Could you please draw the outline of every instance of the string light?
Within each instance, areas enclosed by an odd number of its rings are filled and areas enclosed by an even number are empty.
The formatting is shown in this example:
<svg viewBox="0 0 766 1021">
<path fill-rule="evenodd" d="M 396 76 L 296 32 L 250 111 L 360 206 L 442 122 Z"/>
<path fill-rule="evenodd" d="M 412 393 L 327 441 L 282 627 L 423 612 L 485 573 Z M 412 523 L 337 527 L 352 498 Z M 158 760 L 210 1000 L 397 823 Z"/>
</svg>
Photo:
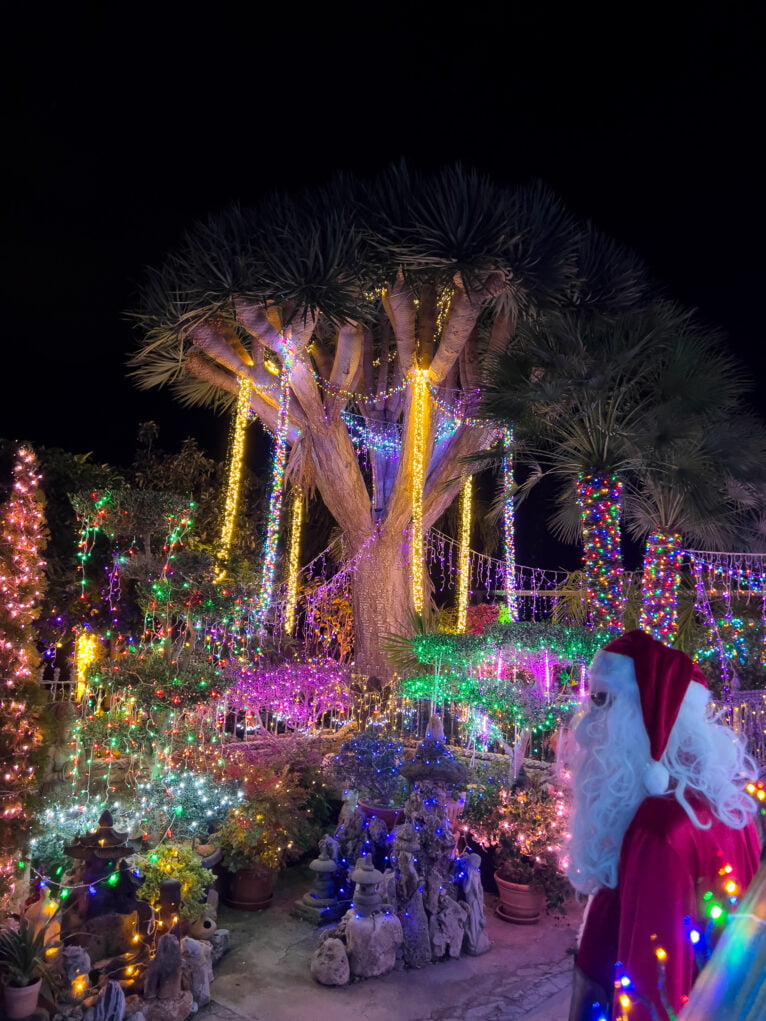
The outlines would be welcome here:
<svg viewBox="0 0 766 1021">
<path fill-rule="evenodd" d="M 473 476 L 469 476 L 465 481 L 461 490 L 459 504 L 459 545 L 458 568 L 457 607 L 457 631 L 463 633 L 466 628 L 467 609 L 469 595 L 470 573 L 470 541 L 472 517 Z"/>
<path fill-rule="evenodd" d="M 505 595 L 508 614 L 511 621 L 518 620 L 518 605 L 516 595 L 515 529 L 513 458 L 513 432 L 511 428 L 504 430 L 503 441 L 504 450 L 502 464 L 503 486 L 503 545 L 505 573 Z"/>
<path fill-rule="evenodd" d="M 303 516 L 303 493 L 300 486 L 295 486 L 291 507 L 288 541 L 288 553 L 287 562 L 288 586 L 287 590 L 284 622 L 283 626 L 285 633 L 292 634 L 295 624 L 296 604 L 300 572 L 299 568 L 300 556 L 301 533 Z"/>
<path fill-rule="evenodd" d="M 678 623 L 678 591 L 680 583 L 680 571 L 683 557 L 681 535 L 657 531 L 650 534 L 647 540 L 643 568 L 642 593 L 642 606 L 639 626 L 659 640 L 666 642 L 675 636 Z"/>
<path fill-rule="evenodd" d="M 582 474 L 578 477 L 577 496 L 583 533 L 583 559 L 587 590 L 594 626 L 608 630 L 619 630 L 621 626 L 622 606 L 622 568 L 620 552 L 620 532 L 619 528 L 623 482 L 617 477 L 603 478 L 599 476 Z"/>
<path fill-rule="evenodd" d="M 225 575 L 225 568 L 231 549 L 241 488 L 241 481 L 244 462 L 245 436 L 249 416 L 252 387 L 250 380 L 240 376 L 235 419 L 232 430 L 227 477 L 225 507 L 217 555 L 218 567 L 215 579 L 216 583 L 221 582 Z"/>
<path fill-rule="evenodd" d="M 289 344 L 286 349 L 280 379 L 279 404 L 271 478 L 271 487 L 264 545 L 263 562 L 260 590 L 256 603 L 255 616 L 258 628 L 262 630 L 272 600 L 277 554 L 280 518 L 282 504 L 288 444 L 289 407 L 293 352 Z"/>
<path fill-rule="evenodd" d="M 76 700 L 81 701 L 84 696 L 88 686 L 87 675 L 89 667 L 96 661 L 99 641 L 93 632 L 83 629 L 78 632 L 75 642 L 74 657 L 74 663 L 76 682 Z"/>
<path fill-rule="evenodd" d="M 423 497 L 425 481 L 426 457 L 426 445 L 428 437 L 429 417 L 429 396 L 428 369 L 414 368 L 412 376 L 412 413 L 413 425 L 412 456 L 412 513 L 411 558 L 412 594 L 413 606 L 416 613 L 422 613 L 424 606 L 424 546 L 423 523 Z"/>
</svg>

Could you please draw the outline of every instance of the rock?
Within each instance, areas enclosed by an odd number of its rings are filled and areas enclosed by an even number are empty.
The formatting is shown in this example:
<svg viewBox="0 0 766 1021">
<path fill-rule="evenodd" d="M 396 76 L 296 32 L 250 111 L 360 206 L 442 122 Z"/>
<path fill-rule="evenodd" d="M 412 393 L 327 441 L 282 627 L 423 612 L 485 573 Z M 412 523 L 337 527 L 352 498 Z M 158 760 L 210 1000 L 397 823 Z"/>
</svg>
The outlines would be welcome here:
<svg viewBox="0 0 766 1021">
<path fill-rule="evenodd" d="M 385 974 L 392 970 L 396 962 L 396 951 L 403 941 L 402 925 L 395 915 L 385 912 L 380 912 L 367 917 L 357 917 L 353 912 L 349 912 L 346 917 L 347 950 L 351 974 L 355 977 L 362 978 L 377 976 Z"/>
<path fill-rule="evenodd" d="M 350 966 L 345 946 L 339 938 L 328 938 L 319 945 L 312 956 L 310 968 L 312 976 L 318 983 L 329 986 L 346 985 L 350 979 Z"/>
<path fill-rule="evenodd" d="M 151 960 L 147 969 L 146 975 L 144 996 L 147 1001 L 155 999 L 166 1000 L 176 1000 L 181 992 L 181 969 L 182 965 L 180 943 L 175 935 L 167 933 L 159 938 L 155 957 Z"/>
<path fill-rule="evenodd" d="M 123 1021 L 126 1001 L 124 993 L 118 982 L 110 980 L 102 990 L 95 1005 L 87 1009 L 83 1017 L 83 1021 Z"/>
<path fill-rule="evenodd" d="M 181 948 L 183 963 L 189 971 L 191 990 L 195 1002 L 199 1006 L 204 1006 L 210 1002 L 210 983 L 213 979 L 212 958 L 212 945 L 204 941 L 200 941 L 187 937 L 182 940 Z"/>
<path fill-rule="evenodd" d="M 209 941 L 212 947 L 212 963 L 215 964 L 221 960 L 230 949 L 231 944 L 230 933 L 229 929 L 217 929 Z"/>
<path fill-rule="evenodd" d="M 133 938 L 137 931 L 138 913 L 123 914 L 116 912 L 91 918 L 84 922 L 79 933 L 74 934 L 74 938 L 78 944 L 85 947 L 93 961 L 105 958 L 109 958 L 133 951 L 135 947 Z"/>
<path fill-rule="evenodd" d="M 461 953 L 465 926 L 468 913 L 468 909 L 465 903 L 458 903 L 444 893 L 440 893 L 438 912 L 431 916 L 429 926 L 432 950 L 433 960 L 440 960 L 446 957 L 458 958 Z"/>
<path fill-rule="evenodd" d="M 171 999 L 155 1000 L 144 1002 L 142 1009 L 145 1017 L 145 1021 L 186 1021 L 189 1015 L 194 1012 L 194 1001 L 191 991 L 185 990 L 177 997 Z"/>
<path fill-rule="evenodd" d="M 421 968 L 432 961 L 432 950 L 429 932 L 429 922 L 423 904 L 422 894 L 416 889 L 408 903 L 398 916 L 402 927 L 403 935 L 403 960 L 406 967 Z"/>
</svg>

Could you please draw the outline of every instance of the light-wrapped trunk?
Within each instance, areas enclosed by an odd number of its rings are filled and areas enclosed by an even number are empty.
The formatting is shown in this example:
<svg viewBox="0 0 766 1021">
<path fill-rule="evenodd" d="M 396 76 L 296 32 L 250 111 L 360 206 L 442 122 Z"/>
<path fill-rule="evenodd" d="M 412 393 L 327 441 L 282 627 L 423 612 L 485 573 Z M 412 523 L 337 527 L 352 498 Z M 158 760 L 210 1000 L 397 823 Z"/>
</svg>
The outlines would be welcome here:
<svg viewBox="0 0 766 1021">
<path fill-rule="evenodd" d="M 657 531 L 648 536 L 645 550 L 641 591 L 642 607 L 640 627 L 663 642 L 672 642 L 678 626 L 678 594 L 682 556 L 682 535 Z"/>
<path fill-rule="evenodd" d="M 621 627 L 623 604 L 622 584 L 623 574 L 619 528 L 623 482 L 615 477 L 607 477 L 595 474 L 580 474 L 577 484 L 577 498 L 580 509 L 583 538 L 583 566 L 592 622 L 595 628 L 618 631 Z"/>
</svg>

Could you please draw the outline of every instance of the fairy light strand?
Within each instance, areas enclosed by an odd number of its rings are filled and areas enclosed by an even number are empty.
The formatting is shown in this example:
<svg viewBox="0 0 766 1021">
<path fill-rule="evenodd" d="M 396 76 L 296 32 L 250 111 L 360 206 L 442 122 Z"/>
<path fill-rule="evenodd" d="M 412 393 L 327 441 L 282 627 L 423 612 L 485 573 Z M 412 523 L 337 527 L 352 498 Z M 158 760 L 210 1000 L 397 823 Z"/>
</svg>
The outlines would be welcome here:
<svg viewBox="0 0 766 1021">
<path fill-rule="evenodd" d="M 295 624 L 297 595 L 300 573 L 300 554 L 301 534 L 303 519 L 303 493 L 301 487 L 297 486 L 294 490 L 291 506 L 288 543 L 288 563 L 287 567 L 288 581 L 284 622 L 283 626 L 285 633 L 289 634 L 293 632 Z"/>
<path fill-rule="evenodd" d="M 252 387 L 250 380 L 245 377 L 240 377 L 235 418 L 232 433 L 229 457 L 225 507 L 217 557 L 218 563 L 215 580 L 219 582 L 223 580 L 226 565 L 231 549 L 241 488 L 241 482 L 244 460 L 245 436 L 250 407 Z"/>
<path fill-rule="evenodd" d="M 506 607 L 511 621 L 518 620 L 519 615 L 516 591 L 515 526 L 514 491 L 514 463 L 512 450 L 513 430 L 509 427 L 503 434 L 504 453 L 502 463 L 503 487 L 503 540 Z"/>
<path fill-rule="evenodd" d="M 466 626 L 470 578 L 470 546 L 473 488 L 473 479 L 470 475 L 465 481 L 461 490 L 459 506 L 459 537 L 457 604 L 457 623 L 456 628 L 459 633 L 465 632 Z"/>
<path fill-rule="evenodd" d="M 271 486 L 264 547 L 262 576 L 254 614 L 258 630 L 262 629 L 272 601 L 279 534 L 279 529 L 288 445 L 289 403 L 291 390 L 292 352 L 288 347 L 285 354 L 284 362 L 280 375 L 279 403 L 271 479 Z"/>
<path fill-rule="evenodd" d="M 426 446 L 428 434 L 429 390 L 428 369 L 413 369 L 412 387 L 412 405 L 413 427 L 412 454 L 412 490 L 411 494 L 412 508 L 411 559 L 412 591 L 413 606 L 416 613 L 422 613 L 424 606 L 424 545 L 423 522 L 423 499 L 426 463 Z"/>
</svg>

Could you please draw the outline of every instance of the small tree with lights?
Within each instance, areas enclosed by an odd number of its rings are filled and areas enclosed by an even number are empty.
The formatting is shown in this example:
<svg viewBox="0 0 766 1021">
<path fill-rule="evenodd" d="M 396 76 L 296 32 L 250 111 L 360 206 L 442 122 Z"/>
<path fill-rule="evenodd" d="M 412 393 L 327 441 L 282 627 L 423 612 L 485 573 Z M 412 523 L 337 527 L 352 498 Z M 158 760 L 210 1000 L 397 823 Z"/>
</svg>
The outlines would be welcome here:
<svg viewBox="0 0 766 1021">
<path fill-rule="evenodd" d="M 0 903 L 6 903 L 14 892 L 19 856 L 28 833 L 30 798 L 35 792 L 46 752 L 40 726 L 45 694 L 33 674 L 38 659 L 33 630 L 44 588 L 44 562 L 39 554 L 46 535 L 35 453 L 27 447 L 20 447 L 17 452 L 10 495 L 0 511 Z"/>
</svg>

